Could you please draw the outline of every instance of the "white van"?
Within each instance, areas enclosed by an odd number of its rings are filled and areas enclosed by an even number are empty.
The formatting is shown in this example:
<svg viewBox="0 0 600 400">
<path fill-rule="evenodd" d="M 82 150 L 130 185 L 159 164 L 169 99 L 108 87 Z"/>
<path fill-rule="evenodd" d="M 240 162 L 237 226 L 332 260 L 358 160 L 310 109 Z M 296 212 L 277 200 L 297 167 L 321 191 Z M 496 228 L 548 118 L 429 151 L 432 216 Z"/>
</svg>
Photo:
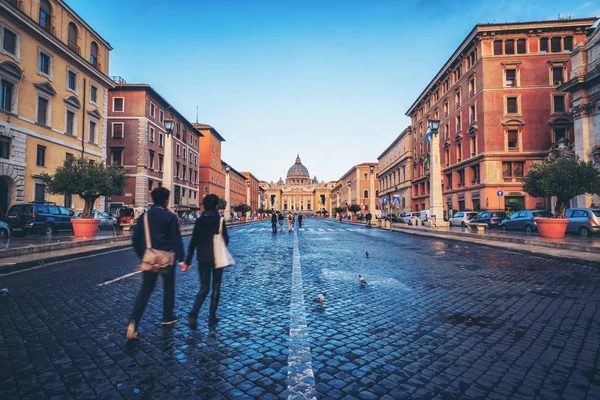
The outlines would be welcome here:
<svg viewBox="0 0 600 400">
<path fill-rule="evenodd" d="M 431 218 L 429 209 L 424 210 L 420 211 L 420 214 L 418 218 L 423 222 L 430 221 Z"/>
</svg>

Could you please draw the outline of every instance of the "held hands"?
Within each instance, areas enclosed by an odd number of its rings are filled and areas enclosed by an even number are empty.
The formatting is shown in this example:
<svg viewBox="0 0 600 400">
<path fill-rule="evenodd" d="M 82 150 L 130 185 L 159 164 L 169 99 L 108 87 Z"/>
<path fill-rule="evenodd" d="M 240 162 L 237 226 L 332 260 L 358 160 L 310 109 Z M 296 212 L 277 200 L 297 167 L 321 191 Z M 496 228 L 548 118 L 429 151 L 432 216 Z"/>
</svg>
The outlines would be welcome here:
<svg viewBox="0 0 600 400">
<path fill-rule="evenodd" d="M 180 262 L 182 263 L 179 263 L 180 268 L 182 272 L 187 272 L 191 267 L 191 265 L 188 265 L 184 262 Z"/>
</svg>

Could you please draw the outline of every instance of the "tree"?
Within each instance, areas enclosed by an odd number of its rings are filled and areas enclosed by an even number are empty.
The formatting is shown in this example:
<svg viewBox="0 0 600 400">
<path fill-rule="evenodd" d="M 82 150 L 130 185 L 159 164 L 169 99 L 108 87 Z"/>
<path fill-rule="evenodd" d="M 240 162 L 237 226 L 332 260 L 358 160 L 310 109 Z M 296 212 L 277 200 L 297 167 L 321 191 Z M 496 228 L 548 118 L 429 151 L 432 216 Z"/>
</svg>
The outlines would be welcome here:
<svg viewBox="0 0 600 400">
<path fill-rule="evenodd" d="M 344 212 L 345 210 L 345 208 L 341 207 L 336 207 L 334 210 L 336 214 L 339 214 Z"/>
<path fill-rule="evenodd" d="M 218 205 L 217 206 L 218 210 L 222 210 L 226 209 L 227 205 L 227 201 L 224 200 L 224 198 L 219 197 Z"/>
<path fill-rule="evenodd" d="M 237 212 L 244 214 L 251 210 L 251 208 L 249 205 L 242 203 L 239 204 L 235 206 L 234 207 L 234 211 Z"/>
<path fill-rule="evenodd" d="M 579 195 L 590 193 L 600 193 L 600 171 L 594 167 L 593 163 L 580 160 L 578 156 L 572 157 L 564 154 L 556 157 L 549 157 L 541 163 L 535 165 L 531 168 L 523 179 L 524 184 L 523 190 L 533 197 L 557 197 L 557 202 L 555 212 L 555 218 L 564 218 L 566 209 L 571 199 Z"/>
<path fill-rule="evenodd" d="M 348 207 L 348 209 L 349 211 L 355 214 L 359 211 L 361 210 L 361 206 L 356 204 L 353 204 Z"/>
<path fill-rule="evenodd" d="M 62 195 L 67 194 L 77 194 L 85 203 L 81 218 L 90 218 L 95 201 L 102 196 L 110 196 L 121 195 L 124 189 L 127 185 L 126 179 L 127 177 L 123 169 L 114 165 L 108 165 L 83 158 L 77 159 L 67 159 L 64 164 L 56 169 L 53 176 L 43 173 L 41 179 L 46 185 L 49 193 Z"/>
</svg>

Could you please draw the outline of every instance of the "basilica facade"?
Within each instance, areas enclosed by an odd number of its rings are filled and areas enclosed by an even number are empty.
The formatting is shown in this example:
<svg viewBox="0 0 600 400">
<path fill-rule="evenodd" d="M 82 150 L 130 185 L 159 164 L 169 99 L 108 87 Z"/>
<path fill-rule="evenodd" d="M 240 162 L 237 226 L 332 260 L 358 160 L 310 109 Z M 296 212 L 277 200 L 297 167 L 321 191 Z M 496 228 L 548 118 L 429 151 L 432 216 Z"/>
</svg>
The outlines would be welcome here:
<svg viewBox="0 0 600 400">
<path fill-rule="evenodd" d="M 335 186 L 335 182 L 319 182 L 316 177 L 311 178 L 308 170 L 302 163 L 298 154 L 295 162 L 288 170 L 285 182 L 281 177 L 277 183 L 271 182 L 261 182 L 260 186 L 264 192 L 266 200 L 266 208 L 277 211 L 304 214 L 331 213 L 331 190 Z"/>
</svg>

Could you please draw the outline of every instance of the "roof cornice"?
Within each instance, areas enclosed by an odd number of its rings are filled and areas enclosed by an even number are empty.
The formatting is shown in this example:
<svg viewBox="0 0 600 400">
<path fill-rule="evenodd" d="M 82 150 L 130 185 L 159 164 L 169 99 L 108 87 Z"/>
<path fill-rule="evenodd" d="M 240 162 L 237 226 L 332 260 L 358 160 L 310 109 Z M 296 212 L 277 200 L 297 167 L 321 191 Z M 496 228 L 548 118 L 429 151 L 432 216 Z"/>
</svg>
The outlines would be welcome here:
<svg viewBox="0 0 600 400">
<path fill-rule="evenodd" d="M 403 130 L 400 134 L 377 158 L 379 160 L 397 144 L 403 138 L 412 131 L 412 129 L 410 125 L 408 127 Z"/>
</svg>

